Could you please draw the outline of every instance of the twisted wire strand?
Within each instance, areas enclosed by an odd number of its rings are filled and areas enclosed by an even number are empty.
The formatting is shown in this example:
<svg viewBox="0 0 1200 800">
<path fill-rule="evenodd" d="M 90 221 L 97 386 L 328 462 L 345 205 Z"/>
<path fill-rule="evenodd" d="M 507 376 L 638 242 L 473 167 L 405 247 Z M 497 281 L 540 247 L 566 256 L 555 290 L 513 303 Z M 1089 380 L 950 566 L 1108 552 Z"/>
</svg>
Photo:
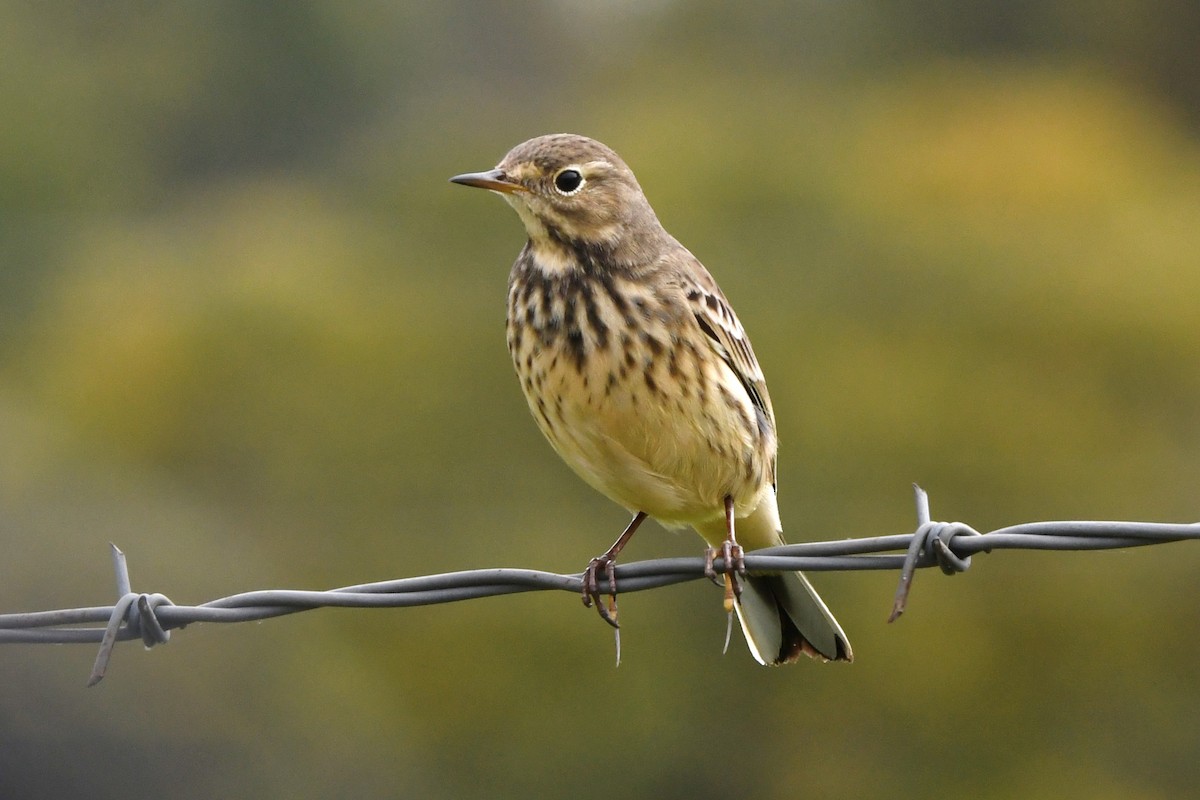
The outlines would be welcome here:
<svg viewBox="0 0 1200 800">
<path fill-rule="evenodd" d="M 390 608 L 438 604 L 529 591 L 560 590 L 580 594 L 582 573 L 562 574 L 529 569 L 505 568 L 478 569 L 360 584 L 322 591 L 278 589 L 248 591 L 192 606 L 175 604 L 163 594 L 133 592 L 124 553 L 112 544 L 118 599 L 114 605 L 0 614 L 0 643 L 101 643 L 88 686 L 102 680 L 116 641 L 140 638 L 147 647 L 168 642 L 171 631 L 197 622 L 228 623 L 259 620 L 325 607 Z M 1104 521 L 1031 522 L 980 533 L 964 523 L 931 521 L 927 494 L 916 486 L 918 526 L 914 533 L 785 545 L 745 553 L 745 567 L 754 572 L 881 570 L 900 569 L 900 578 L 889 622 L 903 614 L 916 570 L 936 566 L 948 575 L 967 570 L 974 554 L 1013 549 L 1075 551 L 1126 548 L 1200 539 L 1200 524 Z M 705 558 L 701 556 L 656 559 L 617 565 L 615 569 L 621 593 L 642 591 L 702 578 L 705 574 Z M 719 557 L 713 567 L 723 572 L 725 565 Z M 105 627 L 77 627 L 102 622 Z"/>
</svg>

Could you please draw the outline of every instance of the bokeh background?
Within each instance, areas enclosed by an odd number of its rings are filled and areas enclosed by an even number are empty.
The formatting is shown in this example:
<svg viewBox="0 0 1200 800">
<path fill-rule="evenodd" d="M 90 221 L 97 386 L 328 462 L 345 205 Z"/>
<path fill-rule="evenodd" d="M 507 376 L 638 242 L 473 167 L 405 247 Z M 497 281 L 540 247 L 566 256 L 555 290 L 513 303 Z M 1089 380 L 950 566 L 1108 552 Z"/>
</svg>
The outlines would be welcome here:
<svg viewBox="0 0 1200 800">
<path fill-rule="evenodd" d="M 107 542 L 128 552 L 135 587 L 191 603 L 254 588 L 315 588 L 473 567 L 520 566 L 575 572 L 614 538 L 626 515 L 576 480 L 539 437 L 512 377 L 502 334 L 506 272 L 524 237 L 515 215 L 494 197 L 447 184 L 450 174 L 489 167 L 523 138 L 566 129 L 606 140 L 632 165 L 665 224 L 715 272 L 749 329 L 770 380 L 782 435 L 781 508 L 793 541 L 911 531 L 913 480 L 931 491 L 934 516 L 986 528 L 1041 519 L 1197 520 L 1200 508 L 1200 5 L 1182 0 L 993 2 L 466 2 L 11 2 L 0 15 L 0 611 L 110 604 L 114 595 Z M 701 582 L 624 598 L 623 664 L 614 669 L 610 632 L 569 594 L 535 594 L 412 610 L 315 612 L 248 626 L 194 626 L 150 653 L 125 643 L 101 686 L 84 690 L 94 647 L 7 646 L 0 653 L 0 797 L 792 798 L 796 797 L 1179 798 L 1200 783 L 1200 551 L 1182 544 L 1111 553 L 982 555 L 965 577 L 922 572 L 904 620 L 885 626 L 895 574 L 821 574 L 815 579 L 855 644 L 856 664 L 758 668 L 738 641 L 723 657 L 719 590 Z M 633 558 L 699 553 L 700 539 L 647 527 L 629 550 Z"/>
</svg>

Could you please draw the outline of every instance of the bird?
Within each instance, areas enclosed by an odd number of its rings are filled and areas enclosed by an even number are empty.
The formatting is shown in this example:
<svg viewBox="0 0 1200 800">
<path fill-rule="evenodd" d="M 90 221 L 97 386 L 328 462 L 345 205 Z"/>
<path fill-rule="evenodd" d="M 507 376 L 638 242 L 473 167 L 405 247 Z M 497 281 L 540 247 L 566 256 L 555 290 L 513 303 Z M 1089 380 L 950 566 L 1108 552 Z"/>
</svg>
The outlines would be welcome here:
<svg viewBox="0 0 1200 800">
<path fill-rule="evenodd" d="M 691 527 L 706 541 L 706 573 L 715 580 L 714 562 L 722 559 L 726 611 L 736 614 L 753 658 L 763 665 L 797 662 L 802 655 L 826 661 L 852 661 L 852 648 L 837 621 L 802 572 L 760 573 L 745 571 L 744 550 L 784 544 L 776 493 L 777 429 L 766 381 L 742 324 L 715 280 L 697 258 L 664 229 L 630 168 L 609 146 L 575 133 L 535 136 L 511 149 L 492 170 L 455 175 L 450 182 L 495 192 L 513 207 L 528 237 L 512 267 L 508 281 L 506 340 L 531 415 L 555 451 L 586 483 L 635 515 L 610 548 L 590 561 L 581 578 L 583 601 L 619 629 L 615 560 L 647 516 L 669 529 Z"/>
</svg>

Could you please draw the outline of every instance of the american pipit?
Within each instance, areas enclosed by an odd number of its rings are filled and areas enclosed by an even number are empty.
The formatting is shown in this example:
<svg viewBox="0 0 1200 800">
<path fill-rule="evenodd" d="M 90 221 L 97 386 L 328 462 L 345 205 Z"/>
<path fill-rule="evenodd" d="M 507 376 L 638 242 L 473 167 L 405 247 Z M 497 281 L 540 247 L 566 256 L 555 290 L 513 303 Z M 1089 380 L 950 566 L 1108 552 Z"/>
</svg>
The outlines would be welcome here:
<svg viewBox="0 0 1200 800">
<path fill-rule="evenodd" d="M 754 549 L 783 543 L 775 487 L 777 441 L 775 421 L 763 374 L 742 326 L 719 287 L 701 263 L 662 227 L 629 167 L 607 146 L 582 136 L 563 134 L 536 137 L 513 148 L 493 170 L 456 176 L 452 182 L 496 191 L 518 212 L 529 238 L 511 270 L 507 307 L 507 343 L 534 420 L 556 451 L 588 484 L 636 515 L 610 549 L 591 561 L 583 576 L 583 599 L 616 626 L 615 558 L 647 515 L 668 527 L 692 526 L 706 541 L 709 575 L 717 555 L 726 569 L 726 607 L 735 607 L 750 650 L 760 664 L 788 663 L 803 654 L 829 660 L 852 660 L 851 646 L 834 618 L 802 573 L 732 575 L 743 567 L 741 545 Z M 608 607 L 600 599 L 599 576 L 607 578 Z"/>
</svg>

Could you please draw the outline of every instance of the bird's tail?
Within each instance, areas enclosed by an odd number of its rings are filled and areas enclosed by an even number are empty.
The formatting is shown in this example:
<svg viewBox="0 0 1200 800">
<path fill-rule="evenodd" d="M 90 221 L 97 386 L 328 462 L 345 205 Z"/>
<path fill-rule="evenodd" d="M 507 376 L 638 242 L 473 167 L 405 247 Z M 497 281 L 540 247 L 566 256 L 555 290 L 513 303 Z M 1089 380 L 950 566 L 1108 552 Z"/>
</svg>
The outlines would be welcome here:
<svg viewBox="0 0 1200 800">
<path fill-rule="evenodd" d="M 756 660 L 766 665 L 791 663 L 803 655 L 828 661 L 843 660 L 849 662 L 853 660 L 852 648 L 840 626 L 802 572 L 791 572 L 776 575 L 750 574 L 743 579 L 741 596 L 735 606 L 748 646 Z"/>
</svg>

